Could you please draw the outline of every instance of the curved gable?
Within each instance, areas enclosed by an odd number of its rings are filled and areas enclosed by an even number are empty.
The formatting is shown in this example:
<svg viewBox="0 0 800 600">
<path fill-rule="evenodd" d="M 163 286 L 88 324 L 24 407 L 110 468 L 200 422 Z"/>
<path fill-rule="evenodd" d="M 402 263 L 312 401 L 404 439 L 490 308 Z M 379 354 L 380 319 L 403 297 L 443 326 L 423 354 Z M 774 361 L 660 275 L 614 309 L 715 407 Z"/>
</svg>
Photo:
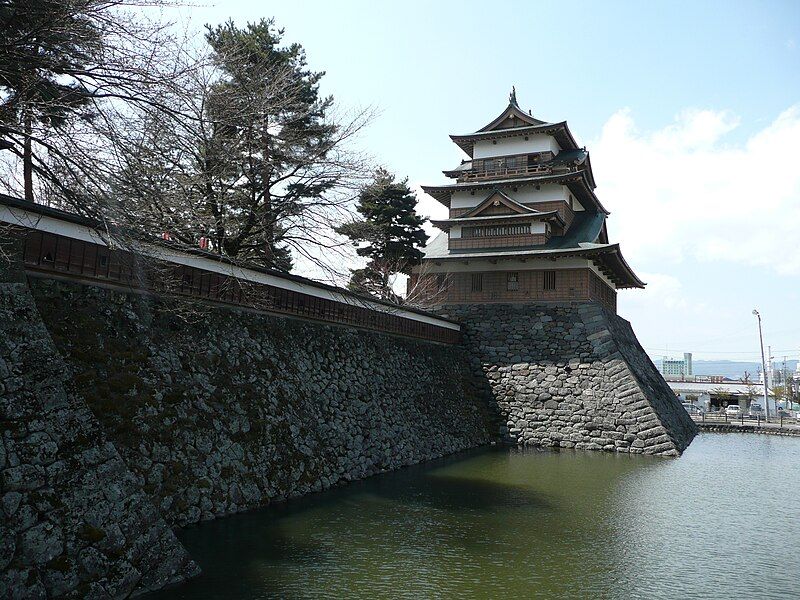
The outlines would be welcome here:
<svg viewBox="0 0 800 600">
<path fill-rule="evenodd" d="M 504 193 L 498 190 L 493 190 L 486 199 L 482 201 L 479 205 L 462 215 L 462 218 L 480 216 L 508 215 L 525 214 L 534 214 L 539 212 L 517 202 Z"/>
<path fill-rule="evenodd" d="M 476 132 L 483 132 L 535 125 L 542 125 L 547 123 L 537 119 L 521 110 L 516 104 L 510 103 L 506 109 L 496 118 L 491 122 Z"/>
</svg>

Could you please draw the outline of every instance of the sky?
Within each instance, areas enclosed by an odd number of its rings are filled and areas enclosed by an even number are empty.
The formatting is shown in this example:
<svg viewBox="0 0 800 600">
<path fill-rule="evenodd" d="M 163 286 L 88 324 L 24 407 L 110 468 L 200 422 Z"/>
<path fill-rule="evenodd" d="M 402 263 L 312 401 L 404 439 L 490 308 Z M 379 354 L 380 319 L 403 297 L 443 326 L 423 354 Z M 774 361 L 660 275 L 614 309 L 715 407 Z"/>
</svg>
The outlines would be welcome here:
<svg viewBox="0 0 800 600">
<path fill-rule="evenodd" d="M 374 107 L 379 113 L 357 143 L 377 161 L 415 186 L 447 182 L 440 170 L 455 167 L 464 156 L 447 134 L 473 132 L 503 111 L 513 84 L 521 106 L 545 121 L 567 121 L 579 144 L 589 147 L 600 201 L 611 211 L 608 224 L 611 241 L 620 242 L 627 261 L 648 284 L 645 290 L 619 291 L 619 314 L 631 321 L 643 346 L 654 357 L 692 351 L 696 359 L 758 360 L 759 354 L 757 322 L 751 311 L 757 307 L 763 316 L 765 340 L 778 360 L 800 356 L 800 1 L 746 2 L 735 1 L 563 2 L 460 2 L 236 1 L 174 9 L 169 17 L 189 23 L 190 30 L 232 19 L 239 24 L 272 16 L 286 31 L 284 40 L 304 45 L 311 68 L 327 72 L 320 87 L 344 109 Z M 429 217 L 444 217 L 447 209 L 420 192 L 419 212 Z"/>
</svg>

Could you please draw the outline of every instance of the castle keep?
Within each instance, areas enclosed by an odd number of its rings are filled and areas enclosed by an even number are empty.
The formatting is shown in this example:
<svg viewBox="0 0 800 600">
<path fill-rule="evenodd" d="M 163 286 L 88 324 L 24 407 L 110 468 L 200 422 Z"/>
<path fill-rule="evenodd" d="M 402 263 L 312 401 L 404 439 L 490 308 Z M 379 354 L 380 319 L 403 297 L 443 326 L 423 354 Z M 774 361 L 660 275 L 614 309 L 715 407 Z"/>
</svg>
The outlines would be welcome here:
<svg viewBox="0 0 800 600">
<path fill-rule="evenodd" d="M 473 361 L 474 375 L 488 381 L 499 420 L 501 439 L 514 444 L 668 455 L 679 455 L 695 435 L 697 429 L 640 345 L 629 323 L 617 315 L 617 290 L 645 286 L 624 259 L 619 244 L 610 243 L 606 223 L 609 214 L 595 194 L 595 180 L 587 149 L 579 147 L 565 122 L 547 123 L 522 110 L 512 89 L 508 105 L 499 116 L 473 134 L 449 136 L 469 157 L 444 174 L 455 181 L 448 185 L 424 186 L 422 190 L 449 208 L 448 218 L 432 221 L 442 232 L 426 247 L 423 260 L 413 273 L 410 287 L 416 298 L 461 323 L 464 342 Z"/>
<path fill-rule="evenodd" d="M 425 250 L 425 258 L 414 274 L 414 286 L 438 302 L 475 303 L 545 301 L 596 301 L 616 313 L 616 290 L 622 288 L 641 288 L 645 285 L 624 260 L 618 244 L 609 243 L 606 221 L 608 213 L 594 193 L 595 183 L 588 151 L 578 146 L 565 122 L 551 123 L 542 121 L 521 110 L 513 90 L 507 108 L 495 119 L 475 133 L 449 136 L 470 157 L 454 169 L 443 172 L 455 183 L 438 186 L 423 186 L 423 190 L 449 209 L 449 218 L 432 222 L 443 231 Z"/>
</svg>

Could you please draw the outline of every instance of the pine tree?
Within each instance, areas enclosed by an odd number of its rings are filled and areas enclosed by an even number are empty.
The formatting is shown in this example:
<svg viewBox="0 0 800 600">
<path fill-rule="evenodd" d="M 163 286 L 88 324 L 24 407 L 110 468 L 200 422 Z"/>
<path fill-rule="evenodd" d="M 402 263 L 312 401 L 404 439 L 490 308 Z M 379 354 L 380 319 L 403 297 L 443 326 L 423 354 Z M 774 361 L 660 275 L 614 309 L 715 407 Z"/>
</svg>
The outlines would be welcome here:
<svg viewBox="0 0 800 600">
<path fill-rule="evenodd" d="M 76 117 L 88 118 L 91 114 L 86 108 L 94 94 L 72 75 L 82 73 L 102 49 L 102 37 L 99 27 L 87 16 L 93 8 L 92 2 L 69 4 L 52 0 L 10 0 L 0 5 L 0 33 L 3 39 L 0 57 L 0 132 L 10 137 L 6 143 L 13 152 L 22 158 L 23 166 L 24 194 L 27 200 L 33 200 L 33 132 L 36 127 L 61 127 L 68 119 Z M 16 144 L 20 139 L 22 148 L 18 149 Z"/>
<path fill-rule="evenodd" d="M 270 19 L 240 27 L 230 22 L 207 30 L 208 60 L 201 60 L 203 67 L 188 77 L 182 87 L 166 99 L 176 112 L 187 112 L 194 117 L 181 121 L 178 127 L 168 127 L 170 119 L 144 111 L 118 147 L 124 163 L 117 190 L 138 217 L 137 222 L 150 231 L 169 231 L 174 240 L 195 245 L 200 236 L 210 239 L 211 251 L 286 271 L 292 268 L 292 252 L 311 261 L 329 253 L 313 251 L 335 245 L 332 224 L 340 222 L 351 202 L 353 191 L 369 176 L 361 155 L 349 149 L 348 142 L 370 119 L 370 111 L 355 112 L 350 121 L 329 114 L 334 100 L 319 93 L 319 83 L 324 74 L 307 68 L 305 52 L 299 44 L 283 44 L 283 31 Z"/>
<path fill-rule="evenodd" d="M 283 270 L 291 270 L 291 253 L 283 241 L 289 234 L 288 220 L 304 212 L 307 205 L 320 201 L 336 182 L 334 178 L 315 175 L 315 165 L 320 164 L 334 141 L 335 127 L 325 121 L 326 112 L 332 104 L 332 98 L 319 96 L 318 84 L 324 73 L 308 71 L 304 49 L 299 44 L 281 45 L 284 30 L 275 27 L 273 19 L 264 19 L 239 30 L 232 21 L 208 30 L 206 37 L 222 76 L 212 87 L 208 109 L 210 122 L 225 124 L 214 133 L 222 142 L 216 145 L 224 150 L 215 159 L 229 166 L 227 196 L 219 198 L 218 212 L 241 216 L 233 232 L 224 232 L 220 242 L 226 254 L 246 257 Z M 294 177 L 310 171 L 310 177 Z"/>
<path fill-rule="evenodd" d="M 167 24 L 144 16 L 138 8 L 165 5 L 171 0 L 0 0 L 0 150 L 0 191 L 17 195 L 23 187 L 26 198 L 32 199 L 35 182 L 45 201 L 99 221 L 120 223 L 120 212 L 124 212 L 125 199 L 118 197 L 112 184 L 117 175 L 119 155 L 136 150 L 128 138 L 127 116 L 136 110 L 163 117 L 168 131 L 179 125 L 181 120 L 195 120 L 197 115 L 184 113 L 181 107 L 168 106 L 162 99 L 182 90 L 182 77 L 196 66 L 184 62 L 185 53 Z M 20 162 L 23 173 L 22 187 L 15 182 Z M 135 217 L 128 224 L 139 223 Z"/>
<path fill-rule="evenodd" d="M 357 254 L 369 259 L 367 266 L 362 269 L 352 270 L 349 287 L 356 291 L 367 292 L 387 300 L 398 300 L 392 290 L 392 276 L 398 273 L 408 274 L 411 268 L 420 262 L 423 253 L 419 248 L 425 244 L 428 238 L 422 228 L 425 220 L 416 213 L 416 197 L 408 185 L 408 180 L 396 181 L 394 175 L 384 169 L 379 169 L 375 172 L 373 181 L 362 189 L 359 195 L 357 210 L 363 218 L 340 226 L 336 231 L 352 240 L 357 249 Z"/>
</svg>

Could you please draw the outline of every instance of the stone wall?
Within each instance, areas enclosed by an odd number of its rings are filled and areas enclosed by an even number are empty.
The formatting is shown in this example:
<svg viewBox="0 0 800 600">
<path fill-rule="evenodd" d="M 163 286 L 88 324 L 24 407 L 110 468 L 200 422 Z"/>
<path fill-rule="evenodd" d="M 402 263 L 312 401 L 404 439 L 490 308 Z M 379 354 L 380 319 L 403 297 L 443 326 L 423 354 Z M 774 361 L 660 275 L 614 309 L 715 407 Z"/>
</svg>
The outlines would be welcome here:
<svg viewBox="0 0 800 600">
<path fill-rule="evenodd" d="M 0 259 L 0 464 L 0 598 L 35 598 L 58 597 L 89 598 L 126 597 L 179 581 L 199 571 L 131 473 L 99 423 L 79 396 L 66 393 L 65 386 L 70 375 L 39 316 L 23 276 Z"/>
<path fill-rule="evenodd" d="M 628 322 L 604 309 L 597 303 L 453 305 L 441 307 L 438 312 L 462 322 L 466 348 L 472 354 L 474 374 L 488 378 L 499 414 L 501 434 L 507 441 L 521 445 L 548 446 L 674 456 L 680 454 L 696 434 L 697 428 L 639 344 Z"/>
<path fill-rule="evenodd" d="M 484 444 L 494 439 L 485 396 L 474 384 L 465 354 L 460 348 L 349 328 L 201 304 L 169 303 L 112 289 L 33 277 L 29 282 L 39 310 L 59 350 L 72 371 L 69 387 L 74 397 L 83 398 L 141 485 L 170 524 L 182 525 L 256 507 Z"/>
<path fill-rule="evenodd" d="M 525 305 L 452 305 L 440 311 L 465 323 L 465 346 L 458 347 L 185 300 L 162 300 L 113 288 L 35 277 L 0 269 L 0 517 L 0 597 L 98 597 L 135 595 L 189 577 L 198 570 L 169 528 L 265 505 L 487 443 L 499 438 L 521 444 L 677 455 L 688 445 L 696 429 L 639 345 L 628 323 L 593 303 Z"/>
</svg>

